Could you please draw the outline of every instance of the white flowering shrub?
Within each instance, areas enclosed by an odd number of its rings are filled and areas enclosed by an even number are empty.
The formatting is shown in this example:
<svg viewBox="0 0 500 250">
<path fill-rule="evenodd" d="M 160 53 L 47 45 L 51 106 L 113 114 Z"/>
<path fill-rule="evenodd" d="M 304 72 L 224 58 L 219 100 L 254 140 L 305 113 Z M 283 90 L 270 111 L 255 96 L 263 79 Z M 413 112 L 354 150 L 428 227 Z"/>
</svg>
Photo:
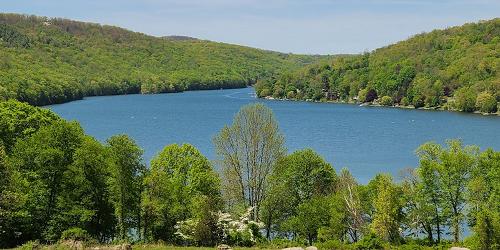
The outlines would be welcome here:
<svg viewBox="0 0 500 250">
<path fill-rule="evenodd" d="M 219 211 L 216 215 L 217 217 L 217 228 L 221 233 L 220 238 L 220 242 L 230 245 L 241 246 L 253 246 L 258 241 L 262 239 L 262 235 L 260 234 L 260 230 L 264 225 L 261 223 L 250 220 L 250 217 L 253 207 L 246 210 L 240 217 L 235 219 L 233 215 Z M 184 242 L 187 244 L 193 244 L 196 232 L 196 229 L 199 222 L 200 221 L 193 219 L 177 222 L 175 227 L 177 236 Z"/>
</svg>

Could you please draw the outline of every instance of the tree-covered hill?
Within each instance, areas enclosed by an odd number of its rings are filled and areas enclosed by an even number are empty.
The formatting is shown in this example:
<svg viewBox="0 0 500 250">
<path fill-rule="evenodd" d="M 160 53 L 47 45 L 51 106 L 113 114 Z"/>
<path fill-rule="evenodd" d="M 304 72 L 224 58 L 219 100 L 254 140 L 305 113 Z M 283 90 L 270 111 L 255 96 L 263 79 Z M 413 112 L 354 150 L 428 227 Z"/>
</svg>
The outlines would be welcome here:
<svg viewBox="0 0 500 250">
<path fill-rule="evenodd" d="M 256 89 L 260 97 L 272 96 L 276 98 L 322 101 L 377 102 L 384 105 L 399 105 L 421 107 L 440 107 L 468 111 L 495 112 L 500 98 L 500 17 L 492 20 L 466 24 L 462 26 L 420 34 L 407 40 L 360 55 L 335 58 L 329 62 L 316 63 L 297 70 L 286 71 L 258 82 Z"/>
<path fill-rule="evenodd" d="M 13 98 L 37 105 L 57 103 L 78 99 L 84 96 L 139 93 L 177 92 L 187 90 L 243 87 L 280 69 L 297 67 L 317 60 L 321 56 L 303 56 L 260 50 L 247 47 L 194 39 L 180 39 L 176 36 L 164 38 L 150 36 L 116 27 L 59 19 L 13 14 L 0 14 L 0 100 Z"/>
</svg>

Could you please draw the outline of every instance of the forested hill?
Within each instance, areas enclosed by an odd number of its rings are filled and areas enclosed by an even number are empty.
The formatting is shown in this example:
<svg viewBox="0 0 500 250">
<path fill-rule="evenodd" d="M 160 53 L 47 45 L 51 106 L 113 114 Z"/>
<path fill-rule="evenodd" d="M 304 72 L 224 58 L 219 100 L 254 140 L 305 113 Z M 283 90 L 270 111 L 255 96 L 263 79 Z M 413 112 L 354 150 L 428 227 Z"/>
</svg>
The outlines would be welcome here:
<svg viewBox="0 0 500 250">
<path fill-rule="evenodd" d="M 139 93 L 177 92 L 187 90 L 243 87 L 279 69 L 294 68 L 317 60 L 321 56 L 307 56 L 286 54 L 215 42 L 184 38 L 176 36 L 160 38 L 130 31 L 116 27 L 59 19 L 13 14 L 0 14 L 0 100 L 12 98 L 38 105 L 57 103 L 78 99 L 84 96 Z"/>
<path fill-rule="evenodd" d="M 407 40 L 360 55 L 335 58 L 330 62 L 318 63 L 292 71 L 288 71 L 258 82 L 256 87 L 259 97 L 272 96 L 276 98 L 323 101 L 373 102 L 384 105 L 399 105 L 421 107 L 425 106 L 468 111 L 495 112 L 500 98 L 500 17 L 492 20 L 439 30 L 417 35 Z"/>
</svg>

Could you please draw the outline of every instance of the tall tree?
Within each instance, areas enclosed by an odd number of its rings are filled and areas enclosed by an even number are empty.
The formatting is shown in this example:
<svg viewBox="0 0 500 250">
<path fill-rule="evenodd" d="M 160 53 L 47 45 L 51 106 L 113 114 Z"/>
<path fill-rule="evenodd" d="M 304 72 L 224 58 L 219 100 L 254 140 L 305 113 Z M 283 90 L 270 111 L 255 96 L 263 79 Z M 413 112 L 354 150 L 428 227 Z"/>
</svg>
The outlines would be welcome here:
<svg viewBox="0 0 500 250">
<path fill-rule="evenodd" d="M 115 222 L 113 206 L 111 203 L 107 180 L 110 172 L 109 155 L 105 147 L 101 143 L 90 137 L 85 137 L 81 145 L 75 152 L 73 157 L 74 162 L 65 173 L 63 184 L 64 193 L 61 198 L 65 204 L 63 213 L 65 214 L 64 219 L 60 222 L 60 226 L 66 226 L 67 228 L 78 227 L 85 230 L 94 238 L 101 242 L 107 242 L 113 237 Z"/>
<path fill-rule="evenodd" d="M 343 168 L 340 173 L 339 180 L 337 186 L 337 193 L 341 198 L 343 202 L 343 208 L 346 214 L 345 217 L 345 225 L 344 223 L 345 230 L 353 242 L 357 242 L 363 231 L 366 223 L 365 222 L 364 213 L 358 188 L 358 184 L 347 168 Z"/>
<path fill-rule="evenodd" d="M 141 187 L 142 179 L 145 168 L 142 162 L 142 155 L 143 151 L 136 144 L 132 139 L 125 135 L 118 135 L 109 138 L 107 142 L 109 146 L 111 161 L 109 182 L 112 202 L 113 202 L 115 215 L 117 219 L 117 237 L 121 240 L 127 240 L 129 232 L 132 228 L 140 232 L 140 205 Z"/>
<path fill-rule="evenodd" d="M 333 192 L 337 180 L 334 168 L 321 157 L 311 149 L 300 150 L 280 159 L 277 163 L 269 180 L 270 193 L 264 201 L 264 207 L 262 213 L 264 221 L 267 227 L 268 235 L 272 226 L 280 228 L 279 224 L 296 215 L 296 210 L 298 206 L 316 196 L 326 196 Z"/>
<path fill-rule="evenodd" d="M 214 139 L 217 154 L 220 158 L 220 162 L 225 182 L 224 188 L 225 193 L 230 199 L 232 204 L 242 204 L 246 206 L 254 207 L 252 214 L 252 220 L 258 220 L 261 204 L 268 190 L 268 178 L 271 173 L 276 162 L 285 154 L 286 150 L 284 146 L 284 137 L 280 132 L 277 123 L 271 110 L 262 104 L 252 104 L 243 107 L 236 115 L 231 126 L 225 126 Z"/>
<path fill-rule="evenodd" d="M 468 194 L 469 219 L 469 223 L 473 230 L 473 239 L 475 239 L 475 244 L 474 248 L 481 249 L 494 249 L 500 247 L 500 152 L 496 152 L 491 149 L 488 149 L 481 153 L 479 157 L 477 168 L 472 170 L 471 179 L 468 185 L 469 190 Z"/>
<path fill-rule="evenodd" d="M 405 224 L 406 228 L 405 229 L 413 233 L 414 237 L 419 237 L 422 233 L 426 235 L 429 243 L 434 243 L 434 224 L 436 220 L 439 220 L 440 212 L 435 210 L 440 208 L 439 203 L 435 204 L 432 203 L 433 198 L 432 193 L 430 194 L 425 191 L 424 186 L 415 169 L 409 169 L 404 177 L 404 180 L 402 184 L 402 189 L 404 196 L 404 212 L 406 216 Z M 437 231 L 440 238 L 440 223 L 437 222 L 438 227 Z"/>
<path fill-rule="evenodd" d="M 400 198 L 401 196 L 401 189 L 393 183 L 391 176 L 378 174 L 374 179 L 376 190 L 376 194 L 375 198 L 372 202 L 375 209 L 371 226 L 374 232 L 383 239 L 392 243 L 397 243 L 401 238 L 400 226 L 402 219 L 402 206 Z"/>
<path fill-rule="evenodd" d="M 420 147 L 418 151 L 421 158 L 421 165 L 419 169 L 425 187 L 430 194 L 435 197 L 441 199 L 439 207 L 448 220 L 447 223 L 453 234 L 453 238 L 455 242 L 459 242 L 462 222 L 465 218 L 464 209 L 466 204 L 467 190 L 467 186 L 471 177 L 471 171 L 477 166 L 477 158 L 479 150 L 477 146 L 463 146 L 461 141 L 457 140 L 447 140 L 447 148 L 443 148 L 439 145 L 435 143 L 427 143 Z M 436 194 L 437 189 L 440 193 Z"/>
<path fill-rule="evenodd" d="M 68 170 L 73 161 L 73 155 L 82 142 L 83 136 L 83 131 L 77 123 L 61 121 L 57 121 L 51 125 L 40 129 L 29 137 L 23 140 L 18 140 L 13 150 L 12 163 L 14 168 L 21 173 L 22 178 L 29 183 L 30 188 L 27 192 L 28 200 L 25 206 L 32 219 L 33 226 L 31 228 L 33 237 L 37 239 L 43 239 L 47 241 L 52 242 L 59 239 L 61 233 L 64 229 L 60 227 L 61 211 L 66 205 L 61 198 L 63 194 L 64 173 Z"/>
<path fill-rule="evenodd" d="M 145 186 L 145 191 L 143 197 L 144 202 L 143 207 L 148 226 L 144 228 L 148 240 L 163 240 L 169 242 L 175 242 L 174 233 L 174 227 L 177 222 L 186 220 L 201 214 L 207 216 L 202 217 L 209 220 L 208 214 L 198 211 L 200 207 L 203 209 L 211 209 L 205 213 L 216 212 L 221 208 L 220 180 L 207 158 L 202 155 L 196 148 L 188 144 L 181 145 L 173 144 L 166 147 L 157 155 L 152 159 L 150 172 L 144 180 Z"/>
</svg>

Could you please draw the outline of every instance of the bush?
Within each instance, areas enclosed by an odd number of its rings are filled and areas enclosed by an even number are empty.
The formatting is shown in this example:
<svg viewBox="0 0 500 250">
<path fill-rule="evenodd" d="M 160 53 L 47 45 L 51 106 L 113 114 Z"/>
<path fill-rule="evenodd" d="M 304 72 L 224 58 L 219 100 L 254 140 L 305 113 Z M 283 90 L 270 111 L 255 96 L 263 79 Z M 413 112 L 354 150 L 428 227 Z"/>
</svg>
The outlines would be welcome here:
<svg viewBox="0 0 500 250">
<path fill-rule="evenodd" d="M 279 86 L 276 86 L 273 95 L 274 98 L 281 98 L 285 95 L 285 91 Z"/>
<path fill-rule="evenodd" d="M 418 95 L 417 95 L 413 97 L 412 103 L 415 108 L 419 108 L 424 106 L 424 101 L 422 96 Z"/>
<path fill-rule="evenodd" d="M 380 100 L 380 104 L 386 106 L 391 106 L 393 103 L 392 98 L 389 96 L 383 96 Z"/>
<path fill-rule="evenodd" d="M 42 247 L 39 242 L 38 240 L 34 241 L 29 241 L 25 243 L 20 247 L 18 248 L 21 250 L 32 250 L 41 249 Z"/>
<path fill-rule="evenodd" d="M 267 88 L 264 89 L 263 88 L 261 92 L 260 90 L 259 97 L 266 97 L 271 95 L 271 91 Z"/>
<path fill-rule="evenodd" d="M 410 105 L 410 101 L 409 101 L 408 97 L 403 97 L 400 102 L 400 105 L 404 106 L 408 106 Z"/>
<path fill-rule="evenodd" d="M 377 94 L 375 90 L 374 89 L 370 89 L 366 88 L 365 89 L 361 89 L 358 94 L 358 101 L 362 103 L 369 102 L 371 102 L 377 98 Z"/>
<path fill-rule="evenodd" d="M 464 87 L 457 90 L 454 95 L 455 99 L 455 107 L 461 111 L 467 112 L 471 112 L 475 110 L 476 100 L 476 94 L 474 90 L 472 88 L 468 87 Z"/>
<path fill-rule="evenodd" d="M 287 99 L 295 99 L 296 93 L 295 95 L 295 91 L 289 91 L 287 94 Z"/>
<path fill-rule="evenodd" d="M 63 241 L 67 240 L 84 241 L 91 241 L 92 239 L 90 235 L 88 234 L 86 230 L 79 228 L 71 228 L 62 232 L 61 237 L 60 239 Z"/>
<path fill-rule="evenodd" d="M 495 113 L 497 110 L 497 102 L 495 97 L 487 92 L 481 92 L 477 97 L 476 102 L 476 106 L 479 111 L 486 113 Z"/>
<path fill-rule="evenodd" d="M 355 244 L 356 249 L 362 250 L 375 249 L 383 249 L 384 247 L 383 242 L 378 236 L 373 233 L 369 233 L 371 234 L 366 235 L 359 241 Z"/>
</svg>

